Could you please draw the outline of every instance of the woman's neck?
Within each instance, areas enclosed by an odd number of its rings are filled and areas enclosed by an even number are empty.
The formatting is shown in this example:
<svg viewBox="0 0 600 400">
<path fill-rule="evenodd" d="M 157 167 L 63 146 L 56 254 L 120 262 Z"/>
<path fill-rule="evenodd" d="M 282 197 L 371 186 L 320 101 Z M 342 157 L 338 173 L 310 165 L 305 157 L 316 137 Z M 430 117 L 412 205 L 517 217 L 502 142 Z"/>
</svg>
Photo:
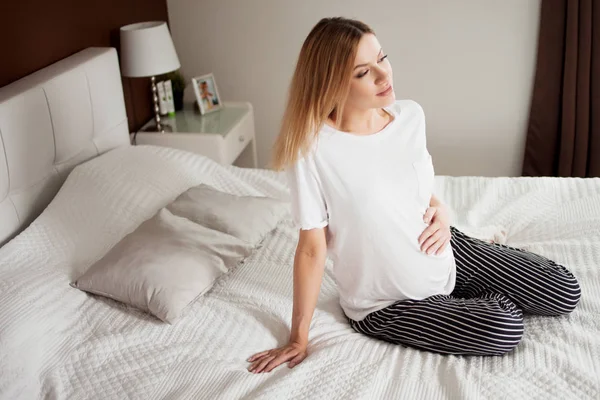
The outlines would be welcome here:
<svg viewBox="0 0 600 400">
<path fill-rule="evenodd" d="M 380 131 L 389 122 L 390 117 L 386 112 L 381 109 L 364 109 L 362 110 L 353 108 L 345 107 L 338 129 L 345 132 L 349 132 L 357 134 L 371 134 Z M 334 117 L 337 123 L 339 116 L 335 115 Z"/>
</svg>

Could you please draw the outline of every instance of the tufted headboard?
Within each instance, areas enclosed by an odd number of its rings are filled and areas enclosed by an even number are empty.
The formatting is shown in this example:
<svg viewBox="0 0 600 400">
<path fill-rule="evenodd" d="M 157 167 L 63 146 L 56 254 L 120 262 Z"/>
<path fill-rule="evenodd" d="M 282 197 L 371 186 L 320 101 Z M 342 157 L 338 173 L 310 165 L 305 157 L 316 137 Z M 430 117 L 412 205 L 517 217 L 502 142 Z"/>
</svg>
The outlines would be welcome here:
<svg viewBox="0 0 600 400">
<path fill-rule="evenodd" d="M 111 149 L 120 146 L 129 146 L 128 126 L 117 54 L 114 48 L 88 48 L 6 86 L 0 89 L 0 247 L 21 231 L 38 216 L 53 198 L 72 169 L 79 164 Z"/>
</svg>

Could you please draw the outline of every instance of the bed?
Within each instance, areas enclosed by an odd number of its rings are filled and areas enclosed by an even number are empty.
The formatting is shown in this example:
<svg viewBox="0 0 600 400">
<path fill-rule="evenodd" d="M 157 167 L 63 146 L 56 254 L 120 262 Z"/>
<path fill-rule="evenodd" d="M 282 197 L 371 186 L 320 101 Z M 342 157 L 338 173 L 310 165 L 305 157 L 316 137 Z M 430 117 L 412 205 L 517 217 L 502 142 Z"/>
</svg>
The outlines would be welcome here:
<svg viewBox="0 0 600 400">
<path fill-rule="evenodd" d="M 444 356 L 420 351 L 365 337 L 352 330 L 343 314 L 328 260 L 309 336 L 308 358 L 291 370 L 284 364 L 269 373 L 253 374 L 247 371 L 249 355 L 287 343 L 292 308 L 293 260 L 297 236 L 289 212 L 254 253 L 216 282 L 211 290 L 195 302 L 179 323 L 170 326 L 143 312 L 117 302 L 74 289 L 68 284 L 129 232 L 186 189 L 204 182 L 232 194 L 268 196 L 288 201 L 289 194 L 284 175 L 275 171 L 224 166 L 202 156 L 169 148 L 130 145 L 116 52 L 109 48 L 89 48 L 0 90 L 0 241 L 5 244 L 0 248 L 0 398 L 5 399 L 436 399 L 496 399 L 519 398 L 595 399 L 600 397 L 600 179 L 536 178 L 436 177 L 436 193 L 450 208 L 455 226 L 475 236 L 529 249 L 569 266 L 581 283 L 582 301 L 570 316 L 551 318 L 526 315 L 524 339 L 514 351 L 502 357 Z"/>
</svg>

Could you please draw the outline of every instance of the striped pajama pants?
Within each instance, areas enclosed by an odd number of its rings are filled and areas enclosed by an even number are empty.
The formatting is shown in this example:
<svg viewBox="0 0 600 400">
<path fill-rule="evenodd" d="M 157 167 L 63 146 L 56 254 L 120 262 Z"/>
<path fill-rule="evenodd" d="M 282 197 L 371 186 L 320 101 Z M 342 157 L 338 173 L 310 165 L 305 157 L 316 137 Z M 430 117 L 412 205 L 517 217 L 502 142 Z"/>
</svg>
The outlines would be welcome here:
<svg viewBox="0 0 600 400">
<path fill-rule="evenodd" d="M 361 322 L 347 318 L 352 328 L 356 331 L 374 338 L 423 350 L 444 354 L 471 355 L 499 355 L 507 353 L 517 346 L 523 335 L 523 313 L 551 316 L 565 315 L 573 311 L 580 299 L 581 291 L 577 279 L 566 268 L 543 256 L 518 248 L 496 243 L 490 243 L 471 237 L 451 226 L 451 244 L 456 262 L 456 285 L 451 295 L 434 295 L 421 300 L 400 300 L 383 309 L 370 313 Z"/>
</svg>

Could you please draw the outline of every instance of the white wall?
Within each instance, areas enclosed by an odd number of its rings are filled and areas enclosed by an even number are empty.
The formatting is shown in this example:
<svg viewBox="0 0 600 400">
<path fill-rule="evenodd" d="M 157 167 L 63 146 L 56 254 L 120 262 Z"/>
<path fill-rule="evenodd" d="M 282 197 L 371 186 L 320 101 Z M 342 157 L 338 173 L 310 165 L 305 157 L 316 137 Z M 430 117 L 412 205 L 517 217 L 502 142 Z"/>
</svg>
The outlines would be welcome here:
<svg viewBox="0 0 600 400">
<path fill-rule="evenodd" d="M 413 98 L 424 107 L 427 118 L 428 145 L 438 175 L 520 176 L 536 53 L 540 0 L 380 0 L 376 1 L 320 0 L 168 0 L 169 19 L 173 37 L 186 77 L 214 72 L 222 99 L 251 101 L 255 108 L 259 165 L 266 166 L 282 115 L 289 83 L 301 45 L 310 30 L 322 17 L 341 16 L 361 19 L 374 29 L 394 68 L 394 84 L 397 98 Z M 189 89 L 186 98 L 194 98 Z"/>
</svg>

